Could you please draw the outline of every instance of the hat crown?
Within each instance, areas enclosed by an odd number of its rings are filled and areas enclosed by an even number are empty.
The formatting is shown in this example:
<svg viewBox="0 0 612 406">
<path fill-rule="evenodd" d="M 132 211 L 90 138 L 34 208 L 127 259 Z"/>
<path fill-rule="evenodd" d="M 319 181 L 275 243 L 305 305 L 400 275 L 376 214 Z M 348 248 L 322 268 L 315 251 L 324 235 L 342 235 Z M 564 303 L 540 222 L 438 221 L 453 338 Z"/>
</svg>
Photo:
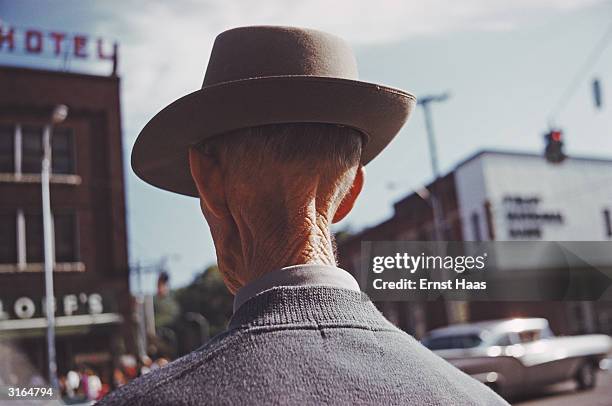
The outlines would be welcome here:
<svg viewBox="0 0 612 406">
<path fill-rule="evenodd" d="M 277 76 L 311 76 L 340 78 L 354 80 L 358 78 L 356 61 L 350 46 L 342 39 L 333 35 L 315 30 L 290 27 L 266 26 L 255 26 L 232 29 L 219 34 L 215 40 L 204 80 L 203 87 L 231 81 L 254 78 Z"/>
</svg>

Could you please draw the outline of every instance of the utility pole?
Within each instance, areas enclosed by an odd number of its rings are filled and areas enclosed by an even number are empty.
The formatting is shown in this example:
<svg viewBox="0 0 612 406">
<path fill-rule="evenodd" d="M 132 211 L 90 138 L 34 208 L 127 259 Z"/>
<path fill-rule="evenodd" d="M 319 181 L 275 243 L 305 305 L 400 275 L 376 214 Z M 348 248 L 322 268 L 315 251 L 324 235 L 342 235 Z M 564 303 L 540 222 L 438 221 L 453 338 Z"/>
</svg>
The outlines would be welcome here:
<svg viewBox="0 0 612 406">
<path fill-rule="evenodd" d="M 440 177 L 440 173 L 435 139 L 430 104 L 446 101 L 451 95 L 447 92 L 446 93 L 435 95 L 430 95 L 418 98 L 418 103 L 423 109 L 424 113 L 426 130 L 428 139 L 430 158 L 434 180 L 432 188 L 430 192 L 430 199 L 433 217 L 433 240 L 440 241 L 445 238 L 445 234 L 444 230 L 445 226 L 444 218 L 440 201 L 437 193 L 438 186 L 437 182 Z"/>
<path fill-rule="evenodd" d="M 135 303 L 136 303 L 137 324 L 138 330 L 138 356 L 141 361 L 147 354 L 147 338 L 144 323 L 144 296 L 143 292 L 142 269 L 140 262 L 137 262 L 134 268 L 130 269 L 136 272 L 138 287 L 138 292 L 136 295 Z"/>
<path fill-rule="evenodd" d="M 55 342 L 55 304 L 53 274 L 53 269 L 55 260 L 54 249 L 54 237 L 50 197 L 50 184 L 51 164 L 52 142 L 52 126 L 64 121 L 68 114 L 68 107 L 64 105 L 59 105 L 54 108 L 51 117 L 51 122 L 44 127 L 43 140 L 43 155 L 41 163 L 41 182 L 43 221 L 44 255 L 45 295 L 45 309 L 47 324 L 47 344 L 49 384 L 56 390 L 60 389 L 57 376 L 57 366 Z"/>
<path fill-rule="evenodd" d="M 438 192 L 439 186 L 438 182 L 441 175 L 439 167 L 431 110 L 431 103 L 440 103 L 449 99 L 450 95 L 447 91 L 446 93 L 425 96 L 418 99 L 418 105 L 422 106 L 424 112 L 426 129 L 427 133 L 432 171 L 434 178 L 431 190 L 429 193 L 429 200 L 432 208 L 434 236 L 434 241 L 442 241 L 446 240 L 446 224 L 441 203 Z M 463 301 L 446 301 L 446 308 L 449 324 L 465 321 L 468 311 L 467 302 Z M 438 250 L 444 250 L 442 247 L 438 246 Z"/>
</svg>

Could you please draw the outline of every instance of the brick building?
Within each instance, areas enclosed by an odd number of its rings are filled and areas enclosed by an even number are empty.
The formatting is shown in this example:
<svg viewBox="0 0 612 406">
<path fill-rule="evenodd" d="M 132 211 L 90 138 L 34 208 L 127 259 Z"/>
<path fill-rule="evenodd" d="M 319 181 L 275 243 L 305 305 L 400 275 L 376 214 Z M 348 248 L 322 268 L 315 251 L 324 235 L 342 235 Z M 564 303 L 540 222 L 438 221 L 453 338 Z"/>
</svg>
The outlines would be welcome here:
<svg viewBox="0 0 612 406">
<path fill-rule="evenodd" d="M 59 374 L 82 363 L 108 372 L 114 355 L 124 349 L 133 350 L 129 327 L 131 308 L 128 280 L 128 262 L 119 88 L 120 82 L 117 76 L 99 76 L 22 68 L 0 67 L 0 208 L 0 342 L 10 346 L 30 363 L 30 369 L 45 376 L 47 367 L 45 337 L 42 211 L 40 175 L 43 131 L 50 123 L 50 115 L 56 105 L 63 104 L 69 106 L 69 114 L 64 122 L 52 128 L 52 173 L 50 179 L 51 206 L 55 239 L 55 264 L 54 268 L 57 334 L 56 343 Z M 20 365 L 5 358 L 4 363 L 10 366 Z"/>
</svg>

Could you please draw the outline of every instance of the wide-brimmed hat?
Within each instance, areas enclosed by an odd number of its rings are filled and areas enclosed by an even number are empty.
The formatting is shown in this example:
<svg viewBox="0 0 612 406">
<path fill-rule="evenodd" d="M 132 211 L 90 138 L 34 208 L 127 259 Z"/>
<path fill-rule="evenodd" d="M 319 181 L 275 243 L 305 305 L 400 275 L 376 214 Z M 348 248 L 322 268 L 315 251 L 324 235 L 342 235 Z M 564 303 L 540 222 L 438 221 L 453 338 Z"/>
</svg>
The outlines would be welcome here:
<svg viewBox="0 0 612 406">
<path fill-rule="evenodd" d="M 358 81 L 357 64 L 352 51 L 346 42 L 336 36 L 316 30 L 290 27 L 255 26 L 232 29 L 218 35 L 213 47 L 202 88 L 175 101 L 152 118 L 140 133 L 132 151 L 132 168 L 139 177 L 154 186 L 185 195 L 197 196 L 197 191 L 190 174 L 188 154 L 189 147 L 205 139 L 243 128 L 285 123 L 327 123 L 351 127 L 366 135 L 361 161 L 365 165 L 380 153 L 396 135 L 411 113 L 416 101 L 414 96 L 404 91 L 380 85 Z"/>
</svg>

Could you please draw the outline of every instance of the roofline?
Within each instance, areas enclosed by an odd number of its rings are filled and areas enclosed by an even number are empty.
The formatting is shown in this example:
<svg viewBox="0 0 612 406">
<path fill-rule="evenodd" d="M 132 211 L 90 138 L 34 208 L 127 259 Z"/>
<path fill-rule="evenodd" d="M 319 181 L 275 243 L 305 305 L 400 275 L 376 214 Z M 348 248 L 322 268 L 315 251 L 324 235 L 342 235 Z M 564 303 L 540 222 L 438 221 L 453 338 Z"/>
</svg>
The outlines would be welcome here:
<svg viewBox="0 0 612 406">
<path fill-rule="evenodd" d="M 461 167 L 472 161 L 477 159 L 484 155 L 493 155 L 511 157 L 544 159 L 543 154 L 529 151 L 527 151 L 492 149 L 483 149 L 477 151 L 460 161 L 450 170 L 440 176 L 439 179 L 442 179 L 456 172 Z M 612 158 L 607 158 L 591 156 L 568 156 L 566 160 L 577 161 L 597 162 L 604 163 L 612 163 Z M 393 203 L 394 205 L 412 196 L 415 192 L 414 191 Z M 425 187 L 429 187 L 437 181 L 434 180 L 424 185 Z"/>
<path fill-rule="evenodd" d="M 43 74 L 56 76 L 60 77 L 71 78 L 76 78 L 89 79 L 109 81 L 118 81 L 120 76 L 114 75 L 100 75 L 76 72 L 61 71 L 55 70 L 34 68 L 28 67 L 14 66 L 4 65 L 0 64 L 0 71 L 10 71 L 18 73 L 35 74 Z"/>
<path fill-rule="evenodd" d="M 516 157 L 537 158 L 543 159 L 543 154 L 529 151 L 520 151 L 516 150 L 512 151 L 495 149 L 484 149 L 476 152 L 464 159 L 458 162 L 450 172 L 454 172 L 464 165 L 484 155 L 492 155 Z M 612 158 L 608 158 L 591 156 L 568 156 L 567 160 L 576 161 L 601 162 L 604 163 L 612 163 Z"/>
</svg>

